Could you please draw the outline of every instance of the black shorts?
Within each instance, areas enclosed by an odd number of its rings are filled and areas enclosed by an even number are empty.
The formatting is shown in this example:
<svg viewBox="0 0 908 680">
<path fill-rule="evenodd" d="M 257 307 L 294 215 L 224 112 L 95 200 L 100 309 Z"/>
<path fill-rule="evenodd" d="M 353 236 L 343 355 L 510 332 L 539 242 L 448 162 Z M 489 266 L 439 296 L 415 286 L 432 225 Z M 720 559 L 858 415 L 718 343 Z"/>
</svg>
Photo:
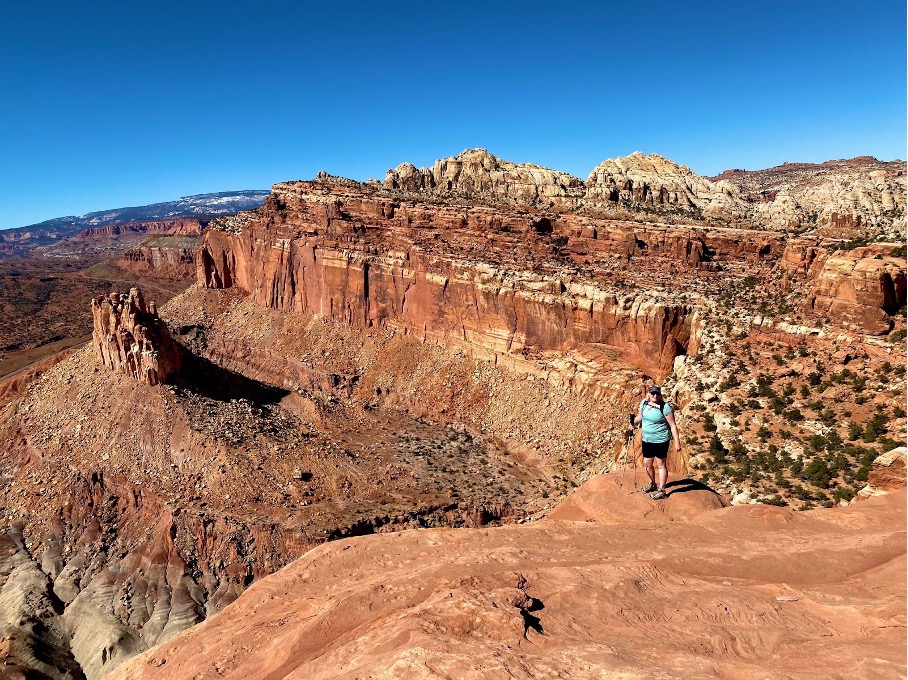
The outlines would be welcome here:
<svg viewBox="0 0 908 680">
<path fill-rule="evenodd" d="M 642 454 L 643 458 L 653 458 L 653 457 L 665 460 L 667 457 L 670 441 L 656 443 L 643 441 L 642 444 Z"/>
</svg>

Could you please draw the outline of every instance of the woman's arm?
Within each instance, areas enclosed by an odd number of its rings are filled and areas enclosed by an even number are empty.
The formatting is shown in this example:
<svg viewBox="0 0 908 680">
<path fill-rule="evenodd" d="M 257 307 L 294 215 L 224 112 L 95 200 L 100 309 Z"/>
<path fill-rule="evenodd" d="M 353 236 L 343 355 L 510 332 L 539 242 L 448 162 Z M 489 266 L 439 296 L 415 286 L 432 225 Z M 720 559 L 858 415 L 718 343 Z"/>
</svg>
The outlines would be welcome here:
<svg viewBox="0 0 908 680">
<path fill-rule="evenodd" d="M 675 420 L 674 413 L 669 413 L 664 416 L 670 428 L 672 435 L 672 437 L 675 443 L 676 451 L 681 452 L 681 445 L 680 438 L 677 426 Z"/>
<path fill-rule="evenodd" d="M 639 407 L 637 415 L 634 418 L 634 426 L 638 426 L 642 423 L 643 415 L 643 408 L 644 404 L 642 402 Z"/>
</svg>

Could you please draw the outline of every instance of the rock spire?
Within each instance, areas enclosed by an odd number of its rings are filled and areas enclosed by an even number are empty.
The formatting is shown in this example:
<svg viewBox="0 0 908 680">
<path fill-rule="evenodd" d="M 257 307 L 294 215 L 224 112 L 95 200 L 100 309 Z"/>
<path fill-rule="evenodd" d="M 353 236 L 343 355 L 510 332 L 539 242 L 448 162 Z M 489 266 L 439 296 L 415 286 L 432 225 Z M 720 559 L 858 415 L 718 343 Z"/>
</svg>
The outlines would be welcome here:
<svg viewBox="0 0 908 680">
<path fill-rule="evenodd" d="M 93 328 L 93 344 L 101 362 L 112 370 L 129 376 L 138 382 L 150 385 L 156 385 L 164 382 L 180 368 L 180 353 L 165 324 L 158 315 L 154 301 L 147 305 L 139 289 L 133 287 L 128 294 L 118 293 L 98 297 L 92 300 Z"/>
</svg>

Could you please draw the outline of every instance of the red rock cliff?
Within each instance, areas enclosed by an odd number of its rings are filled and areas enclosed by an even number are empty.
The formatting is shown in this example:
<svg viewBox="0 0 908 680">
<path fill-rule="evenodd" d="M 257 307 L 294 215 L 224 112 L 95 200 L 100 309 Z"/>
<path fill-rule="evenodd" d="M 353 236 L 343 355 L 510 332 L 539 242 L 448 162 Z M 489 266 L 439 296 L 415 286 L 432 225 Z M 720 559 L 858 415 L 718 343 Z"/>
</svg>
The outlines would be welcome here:
<svg viewBox="0 0 908 680">
<path fill-rule="evenodd" d="M 906 302 L 906 270 L 904 258 L 888 255 L 894 248 L 890 245 L 875 245 L 847 251 L 839 251 L 828 256 L 817 274 L 810 303 L 814 311 L 846 327 L 872 334 L 885 334 L 893 327 L 891 318 Z"/>
<path fill-rule="evenodd" d="M 123 223 L 85 229 L 73 238 L 80 239 L 90 239 L 100 237 L 114 237 L 129 233 L 144 234 L 167 234 L 189 236 L 200 236 L 207 223 L 207 219 L 203 221 L 191 219 L 179 219 L 177 220 L 167 220 Z"/>
<path fill-rule="evenodd" d="M 906 302 L 906 269 L 904 257 L 891 254 L 898 251 L 896 244 L 878 244 L 846 251 L 834 249 L 837 243 L 814 238 L 797 238 L 788 242 L 778 266 L 794 278 L 807 280 L 808 284 L 805 307 L 835 325 L 869 334 L 885 334 L 894 327 L 892 318 Z"/>
<path fill-rule="evenodd" d="M 567 227 L 530 212 L 422 204 L 335 186 L 300 182 L 278 184 L 262 210 L 219 221 L 207 232 L 197 261 L 199 283 L 214 288 L 237 286 L 249 292 L 259 304 L 282 311 L 311 313 L 360 326 L 385 326 L 492 359 L 503 354 L 567 350 L 597 343 L 614 348 L 643 370 L 659 377 L 670 372 L 675 355 L 696 351 L 694 308 L 639 289 L 609 288 L 558 264 L 551 252 L 572 239 L 554 231 Z M 632 231 L 616 241 L 633 250 L 635 242 Z"/>
</svg>

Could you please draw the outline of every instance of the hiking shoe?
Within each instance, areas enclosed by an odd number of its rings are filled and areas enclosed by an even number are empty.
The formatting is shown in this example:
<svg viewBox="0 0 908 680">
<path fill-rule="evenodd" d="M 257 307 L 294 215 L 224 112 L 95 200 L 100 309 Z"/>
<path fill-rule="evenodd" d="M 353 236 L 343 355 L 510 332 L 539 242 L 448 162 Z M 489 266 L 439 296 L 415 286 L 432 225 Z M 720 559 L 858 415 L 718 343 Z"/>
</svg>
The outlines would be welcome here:
<svg viewBox="0 0 908 680">
<path fill-rule="evenodd" d="M 650 483 L 643 487 L 642 490 L 643 493 L 651 493 L 657 490 L 657 486 L 654 482 L 650 482 Z"/>
<path fill-rule="evenodd" d="M 659 500 L 666 499 L 668 496 L 664 489 L 657 489 L 655 492 L 650 494 L 650 498 L 653 500 Z"/>
</svg>

